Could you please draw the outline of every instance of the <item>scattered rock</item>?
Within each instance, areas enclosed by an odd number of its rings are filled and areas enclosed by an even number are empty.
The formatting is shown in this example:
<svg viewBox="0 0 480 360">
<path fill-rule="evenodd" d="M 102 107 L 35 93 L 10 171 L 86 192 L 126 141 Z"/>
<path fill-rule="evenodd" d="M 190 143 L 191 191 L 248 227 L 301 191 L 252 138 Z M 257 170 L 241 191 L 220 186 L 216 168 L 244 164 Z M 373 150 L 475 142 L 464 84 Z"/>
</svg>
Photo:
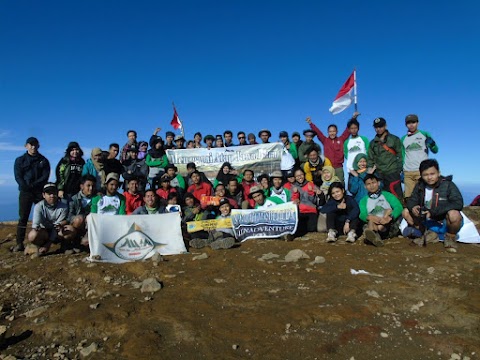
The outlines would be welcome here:
<svg viewBox="0 0 480 360">
<path fill-rule="evenodd" d="M 291 250 L 285 257 L 285 262 L 296 262 L 301 259 L 310 259 L 310 257 L 303 251 L 299 249 L 293 249 L 295 250 Z"/>
<path fill-rule="evenodd" d="M 37 317 L 48 309 L 48 305 L 44 305 L 46 306 L 41 306 L 35 309 L 25 312 L 23 315 L 28 318 Z"/>
<path fill-rule="evenodd" d="M 233 346 L 232 344 L 232 349 L 235 350 L 236 350 L 240 347 L 239 346 L 238 344 L 234 344 Z"/>
<path fill-rule="evenodd" d="M 427 271 L 429 274 L 433 274 L 435 272 L 435 268 L 433 267 L 429 267 L 428 269 L 427 267 Z"/>
<path fill-rule="evenodd" d="M 191 259 L 194 260 L 201 260 L 206 259 L 208 258 L 208 254 L 207 253 L 203 253 L 200 255 L 195 256 Z"/>
<path fill-rule="evenodd" d="M 388 334 L 384 332 L 381 332 L 380 335 L 382 338 L 388 338 Z"/>
<path fill-rule="evenodd" d="M 265 261 L 280 257 L 280 255 L 276 254 L 269 252 L 271 253 L 264 254 L 259 258 L 257 259 L 260 261 Z"/>
<path fill-rule="evenodd" d="M 370 296 L 376 298 L 380 298 L 380 295 L 374 290 L 367 290 L 366 292 L 368 296 Z"/>
<path fill-rule="evenodd" d="M 90 309 L 97 309 L 99 307 L 100 303 L 94 303 L 96 304 L 91 304 L 89 305 Z"/>
<path fill-rule="evenodd" d="M 27 244 L 25 247 L 24 253 L 25 255 L 29 255 L 38 254 L 38 246 L 37 246 L 33 244 Z"/>
<path fill-rule="evenodd" d="M 219 278 L 215 278 L 214 281 L 219 284 L 221 283 L 225 283 L 226 281 L 226 280 Z"/>
<path fill-rule="evenodd" d="M 151 292 L 151 293 L 159 291 L 162 287 L 161 283 L 158 282 L 157 279 L 153 278 L 146 278 L 142 283 L 141 287 L 141 291 L 142 293 L 147 292 Z"/>
<path fill-rule="evenodd" d="M 159 253 L 155 253 L 151 258 L 152 262 L 156 263 L 164 261 L 164 260 L 161 254 Z"/>
<path fill-rule="evenodd" d="M 315 261 L 313 261 L 308 264 L 312 265 L 325 263 L 326 259 L 324 257 L 320 256 L 316 256 L 314 260 Z"/>
<path fill-rule="evenodd" d="M 80 354 L 82 357 L 86 357 L 93 353 L 97 351 L 98 347 L 98 345 L 94 342 L 93 342 L 87 347 L 83 348 L 80 350 Z"/>
<path fill-rule="evenodd" d="M 411 306 L 410 311 L 413 312 L 418 312 L 420 308 L 424 306 L 423 300 L 422 302 L 421 300 L 420 302 Z"/>
</svg>

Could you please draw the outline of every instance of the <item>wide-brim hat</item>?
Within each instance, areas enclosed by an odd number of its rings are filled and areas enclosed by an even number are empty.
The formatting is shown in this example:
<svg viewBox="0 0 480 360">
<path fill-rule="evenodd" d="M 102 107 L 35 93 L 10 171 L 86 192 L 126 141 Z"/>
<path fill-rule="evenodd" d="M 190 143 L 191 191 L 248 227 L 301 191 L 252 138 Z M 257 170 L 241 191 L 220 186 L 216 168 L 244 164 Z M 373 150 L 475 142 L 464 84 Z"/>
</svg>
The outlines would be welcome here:
<svg viewBox="0 0 480 360">
<path fill-rule="evenodd" d="M 250 190 L 250 191 L 249 195 L 248 195 L 250 199 L 252 199 L 254 194 L 257 193 L 264 193 L 264 189 L 260 186 L 253 186 Z"/>
<path fill-rule="evenodd" d="M 119 174 L 112 172 L 108 174 L 105 181 L 105 185 L 107 185 L 111 180 L 115 180 L 120 183 L 119 178 Z"/>
<path fill-rule="evenodd" d="M 271 136 L 271 132 L 267 129 L 263 129 L 259 131 L 258 136 L 259 137 L 261 137 L 262 132 L 263 133 L 267 133 L 270 138 Z"/>
<path fill-rule="evenodd" d="M 270 177 L 271 179 L 276 178 L 282 178 L 283 180 L 283 175 L 281 171 L 275 170 L 277 171 L 273 171 Z"/>
</svg>

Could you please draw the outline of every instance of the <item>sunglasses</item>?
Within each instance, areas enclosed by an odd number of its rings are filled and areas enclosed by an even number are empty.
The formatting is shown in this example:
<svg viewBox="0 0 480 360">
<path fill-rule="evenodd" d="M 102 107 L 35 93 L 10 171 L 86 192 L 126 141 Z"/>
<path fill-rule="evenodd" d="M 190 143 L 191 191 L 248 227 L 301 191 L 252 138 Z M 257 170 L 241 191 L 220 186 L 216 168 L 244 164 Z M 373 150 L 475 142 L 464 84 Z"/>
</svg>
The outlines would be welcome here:
<svg viewBox="0 0 480 360">
<path fill-rule="evenodd" d="M 241 137 L 238 137 L 238 139 L 244 139 L 247 137 L 243 136 L 239 136 Z"/>
</svg>

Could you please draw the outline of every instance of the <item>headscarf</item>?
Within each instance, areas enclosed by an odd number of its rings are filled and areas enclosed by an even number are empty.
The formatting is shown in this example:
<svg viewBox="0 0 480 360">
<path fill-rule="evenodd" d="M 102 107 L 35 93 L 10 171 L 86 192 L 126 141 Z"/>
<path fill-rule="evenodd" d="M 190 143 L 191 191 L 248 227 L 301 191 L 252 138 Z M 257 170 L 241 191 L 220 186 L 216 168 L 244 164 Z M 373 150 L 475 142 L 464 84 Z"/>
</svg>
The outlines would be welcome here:
<svg viewBox="0 0 480 360">
<path fill-rule="evenodd" d="M 101 184 L 104 184 L 106 180 L 104 168 L 104 163 L 99 161 L 95 160 L 94 155 L 102 154 L 102 150 L 98 147 L 92 149 L 91 154 L 91 160 L 99 176 L 100 176 Z"/>
</svg>

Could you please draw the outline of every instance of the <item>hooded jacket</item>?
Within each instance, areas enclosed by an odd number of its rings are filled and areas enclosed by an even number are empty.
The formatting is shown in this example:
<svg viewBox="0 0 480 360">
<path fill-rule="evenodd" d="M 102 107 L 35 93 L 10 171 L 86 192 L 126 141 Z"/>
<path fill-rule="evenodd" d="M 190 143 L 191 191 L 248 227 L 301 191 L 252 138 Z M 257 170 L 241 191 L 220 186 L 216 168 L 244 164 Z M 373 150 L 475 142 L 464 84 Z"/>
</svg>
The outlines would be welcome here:
<svg viewBox="0 0 480 360">
<path fill-rule="evenodd" d="M 432 220 L 441 221 L 445 219 L 448 211 L 453 210 L 461 211 L 464 205 L 463 198 L 457 186 L 452 182 L 452 176 L 440 176 L 437 184 L 433 187 L 433 191 L 431 205 L 429 210 Z M 413 191 L 411 197 L 408 198 L 407 203 L 407 208 L 411 213 L 414 206 L 420 205 L 421 207 L 425 206 L 425 195 L 426 183 L 420 178 Z"/>
</svg>

